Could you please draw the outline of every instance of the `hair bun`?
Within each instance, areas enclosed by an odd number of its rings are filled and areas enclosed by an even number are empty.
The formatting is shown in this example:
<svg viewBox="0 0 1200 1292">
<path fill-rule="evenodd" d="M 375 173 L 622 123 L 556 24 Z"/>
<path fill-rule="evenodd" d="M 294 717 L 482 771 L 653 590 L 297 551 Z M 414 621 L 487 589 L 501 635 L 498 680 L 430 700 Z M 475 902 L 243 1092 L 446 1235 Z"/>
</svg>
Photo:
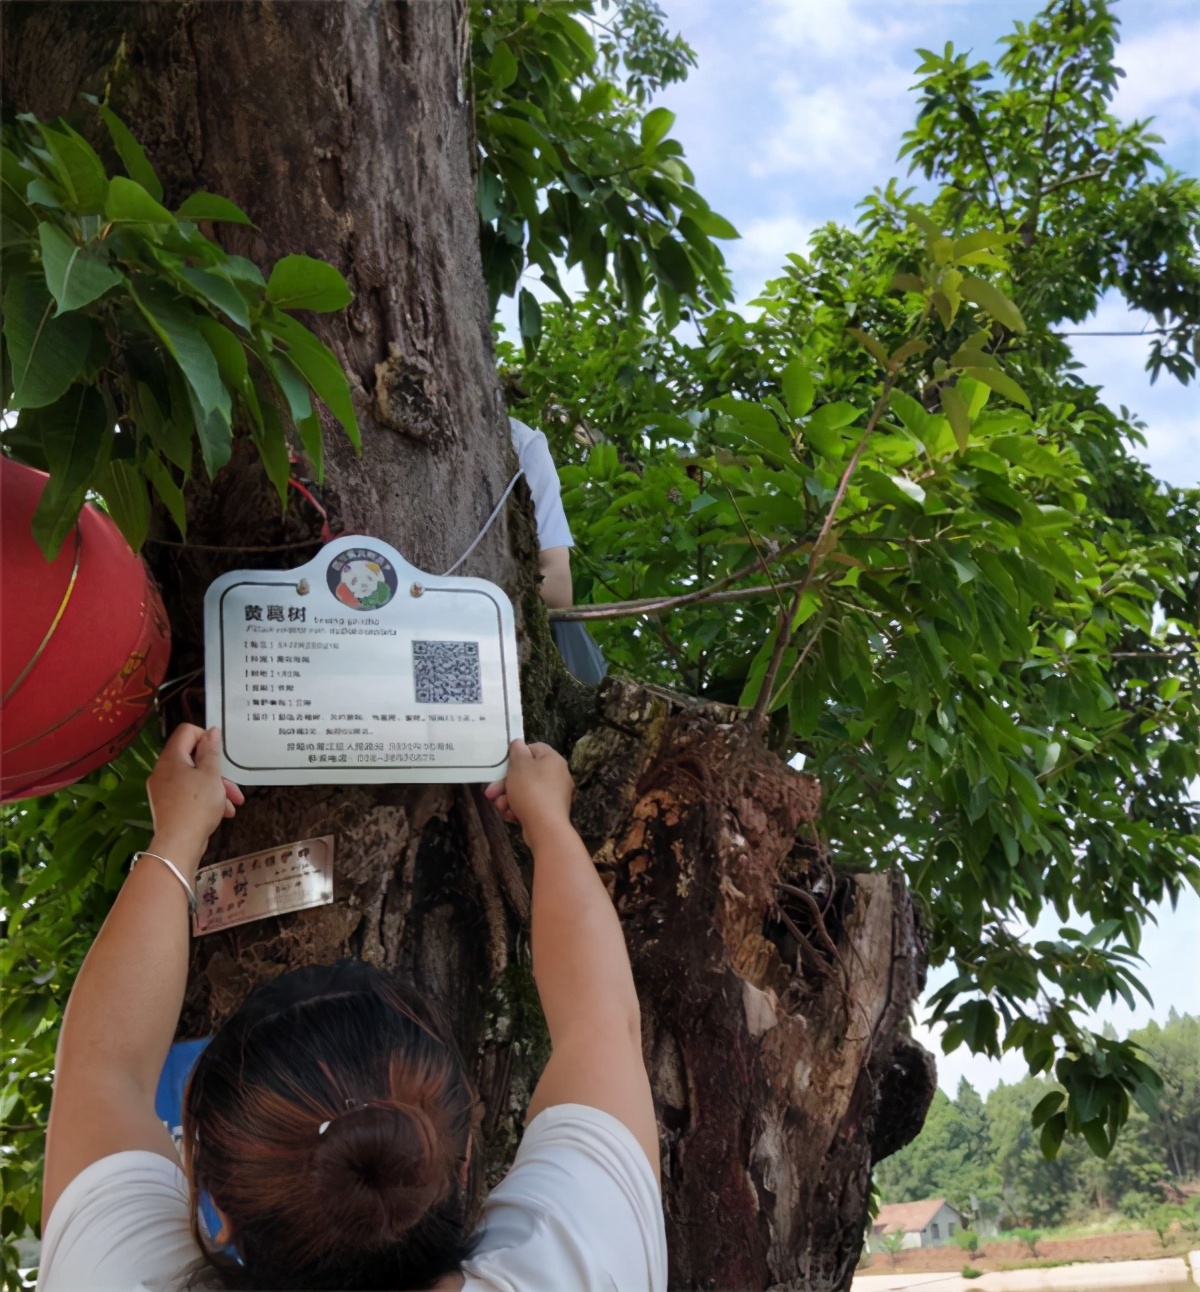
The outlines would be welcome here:
<svg viewBox="0 0 1200 1292">
<path fill-rule="evenodd" d="M 343 1113 L 332 1119 L 318 1140 L 314 1169 L 316 1194 L 345 1241 L 371 1247 L 396 1240 L 447 1194 L 451 1183 L 436 1128 L 425 1111 L 414 1105 L 372 1104 Z"/>
</svg>

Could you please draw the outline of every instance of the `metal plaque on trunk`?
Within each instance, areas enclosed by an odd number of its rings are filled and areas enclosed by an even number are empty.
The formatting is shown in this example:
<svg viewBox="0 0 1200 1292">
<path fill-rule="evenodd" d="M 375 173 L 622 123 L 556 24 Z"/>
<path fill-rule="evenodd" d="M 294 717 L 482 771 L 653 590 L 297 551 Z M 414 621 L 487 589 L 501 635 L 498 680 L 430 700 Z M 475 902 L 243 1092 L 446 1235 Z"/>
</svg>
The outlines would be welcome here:
<svg viewBox="0 0 1200 1292">
<path fill-rule="evenodd" d="M 303 840 L 224 861 L 198 870 L 195 882 L 197 903 L 193 918 L 193 934 L 198 936 L 243 923 L 332 903 L 333 895 L 334 836 L 325 836 Z"/>
<path fill-rule="evenodd" d="M 512 603 L 498 586 L 481 579 L 427 575 L 409 564 L 394 548 L 374 538 L 348 537 L 329 543 L 310 563 L 290 571 L 235 571 L 219 577 L 206 591 L 205 608 L 207 723 L 221 727 L 224 773 L 243 784 L 426 782 L 486 782 L 505 775 L 508 743 L 523 736 Z"/>
</svg>

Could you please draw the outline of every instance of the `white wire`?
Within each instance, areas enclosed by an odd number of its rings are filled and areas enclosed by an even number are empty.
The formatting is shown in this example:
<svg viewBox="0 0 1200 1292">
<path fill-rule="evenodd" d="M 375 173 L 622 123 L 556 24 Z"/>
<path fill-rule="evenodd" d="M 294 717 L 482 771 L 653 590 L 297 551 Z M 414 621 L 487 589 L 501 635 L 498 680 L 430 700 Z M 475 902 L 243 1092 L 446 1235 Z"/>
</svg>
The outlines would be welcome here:
<svg viewBox="0 0 1200 1292">
<path fill-rule="evenodd" d="M 485 536 L 499 514 L 518 480 L 524 474 L 522 469 L 518 469 L 509 483 L 492 512 L 475 538 L 463 553 L 440 577 L 446 577 L 450 575 L 468 558 Z"/>
</svg>

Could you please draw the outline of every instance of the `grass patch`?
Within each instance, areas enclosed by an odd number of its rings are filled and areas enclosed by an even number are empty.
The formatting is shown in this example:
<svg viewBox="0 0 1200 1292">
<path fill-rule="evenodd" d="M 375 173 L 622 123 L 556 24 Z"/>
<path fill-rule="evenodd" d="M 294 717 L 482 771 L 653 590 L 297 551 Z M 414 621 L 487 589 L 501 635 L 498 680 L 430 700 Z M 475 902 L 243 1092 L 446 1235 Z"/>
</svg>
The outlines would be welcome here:
<svg viewBox="0 0 1200 1292">
<path fill-rule="evenodd" d="M 1043 1269 L 1070 1266 L 1078 1264 L 1090 1263 L 1084 1258 L 1077 1257 L 1066 1259 L 1032 1259 L 1019 1262 L 999 1264 L 997 1269 L 1004 1271 L 1030 1269 Z"/>
</svg>

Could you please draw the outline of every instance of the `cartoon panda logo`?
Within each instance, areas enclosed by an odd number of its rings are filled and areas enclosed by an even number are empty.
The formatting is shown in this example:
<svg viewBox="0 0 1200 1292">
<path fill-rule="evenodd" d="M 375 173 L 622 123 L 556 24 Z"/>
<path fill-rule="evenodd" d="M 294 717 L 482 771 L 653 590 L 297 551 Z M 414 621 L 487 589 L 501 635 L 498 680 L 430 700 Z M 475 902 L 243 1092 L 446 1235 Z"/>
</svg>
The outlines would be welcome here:
<svg viewBox="0 0 1200 1292">
<path fill-rule="evenodd" d="M 342 552 L 331 561 L 327 573 L 327 581 L 330 590 L 340 603 L 355 610 L 374 610 L 386 605 L 392 600 L 398 585 L 397 573 L 388 559 L 372 549 L 352 548 Z"/>
</svg>

